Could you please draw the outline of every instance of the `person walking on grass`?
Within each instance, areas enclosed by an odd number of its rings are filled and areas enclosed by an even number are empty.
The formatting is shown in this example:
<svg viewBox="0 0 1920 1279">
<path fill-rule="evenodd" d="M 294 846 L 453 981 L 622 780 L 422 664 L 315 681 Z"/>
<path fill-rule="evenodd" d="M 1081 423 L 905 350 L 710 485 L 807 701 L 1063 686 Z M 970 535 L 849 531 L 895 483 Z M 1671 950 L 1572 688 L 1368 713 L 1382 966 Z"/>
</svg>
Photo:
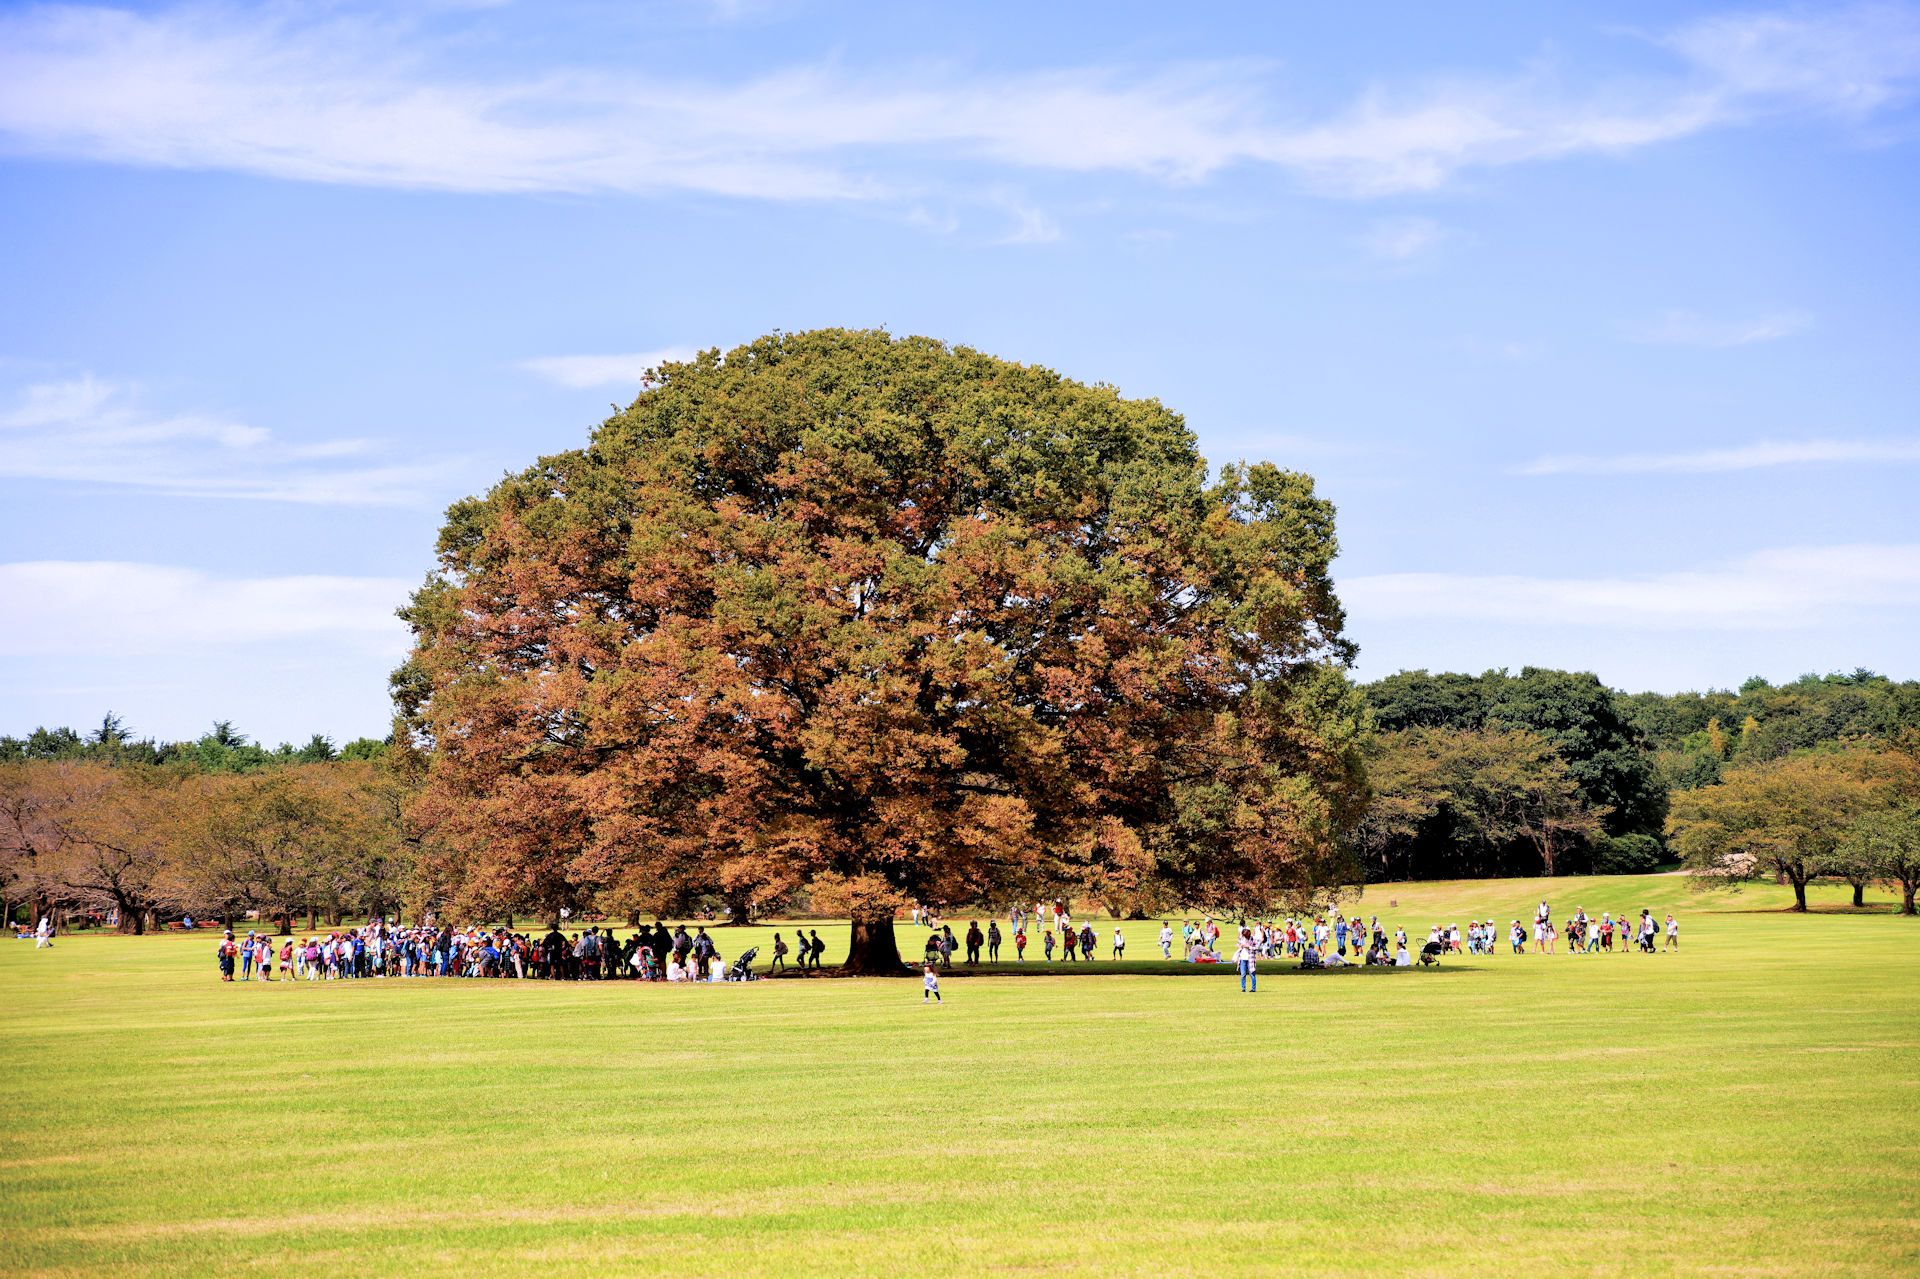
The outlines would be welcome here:
<svg viewBox="0 0 1920 1279">
<path fill-rule="evenodd" d="M 1163 920 L 1158 939 L 1163 953 L 1163 958 L 1170 960 L 1171 956 L 1171 947 L 1173 939 L 1173 933 L 1168 921 Z"/>
<path fill-rule="evenodd" d="M 1241 928 L 1234 956 L 1242 993 L 1257 993 L 1257 976 L 1255 950 L 1249 930 Z"/>
<path fill-rule="evenodd" d="M 789 952 L 789 948 L 780 933 L 776 932 L 773 938 L 773 958 L 768 972 L 781 971 L 787 969 L 786 956 Z"/>
<path fill-rule="evenodd" d="M 1024 963 L 1024 952 L 1028 940 L 1024 925 L 1016 922 L 1013 941 L 1016 949 L 1016 961 Z"/>
<path fill-rule="evenodd" d="M 951 969 L 951 956 L 959 947 L 959 943 L 953 935 L 950 925 L 942 925 L 941 935 L 939 939 L 940 949 L 943 967 Z"/>
<path fill-rule="evenodd" d="M 1678 940 L 1679 924 L 1676 918 L 1669 912 L 1665 918 L 1665 950 L 1678 950 Z"/>
<path fill-rule="evenodd" d="M 1043 947 L 1046 962 L 1052 963 L 1055 944 L 1055 939 L 1053 931 L 1049 929 L 1043 932 Z"/>
<path fill-rule="evenodd" d="M 817 971 L 821 966 L 821 960 L 826 948 L 826 943 L 820 938 L 816 929 L 811 931 L 810 946 L 810 956 L 812 968 Z"/>
<path fill-rule="evenodd" d="M 1078 935 L 1070 923 L 1062 927 L 1063 961 L 1075 961 L 1078 942 Z"/>
<path fill-rule="evenodd" d="M 1083 960 L 1090 961 L 1094 959 L 1097 946 L 1097 938 L 1090 923 L 1083 925 L 1080 932 L 1080 947 Z"/>
<path fill-rule="evenodd" d="M 1122 929 L 1116 925 L 1111 950 L 1111 959 L 1117 961 L 1123 959 L 1126 940 Z"/>
<path fill-rule="evenodd" d="M 942 1002 L 939 987 L 939 980 L 937 970 L 933 964 L 929 963 L 924 966 L 923 985 L 923 1005 L 927 1002 L 930 996 L 934 1003 Z"/>
</svg>

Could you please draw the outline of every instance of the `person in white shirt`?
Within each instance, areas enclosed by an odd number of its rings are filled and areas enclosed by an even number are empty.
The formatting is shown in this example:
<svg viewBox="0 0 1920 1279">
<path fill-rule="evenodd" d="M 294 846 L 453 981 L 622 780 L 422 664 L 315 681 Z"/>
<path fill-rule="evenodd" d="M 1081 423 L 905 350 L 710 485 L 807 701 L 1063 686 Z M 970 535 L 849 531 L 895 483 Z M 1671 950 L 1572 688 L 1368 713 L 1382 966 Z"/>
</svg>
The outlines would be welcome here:
<svg viewBox="0 0 1920 1279">
<path fill-rule="evenodd" d="M 1240 980 L 1240 987 L 1243 993 L 1257 993 L 1257 975 L 1255 954 L 1250 930 L 1241 928 L 1234 956 Z"/>
<path fill-rule="evenodd" d="M 1679 922 L 1670 912 L 1665 919 L 1665 929 L 1666 949 L 1677 950 L 1678 946 L 1678 940 Z"/>
<path fill-rule="evenodd" d="M 1159 936 L 1159 943 L 1163 951 L 1163 958 L 1171 959 L 1171 947 L 1174 935 L 1169 922 L 1163 921 Z"/>
<path fill-rule="evenodd" d="M 42 917 L 36 929 L 36 949 L 53 947 L 53 925 L 50 915 Z"/>
<path fill-rule="evenodd" d="M 1124 956 L 1126 941 L 1122 928 L 1115 926 L 1111 950 L 1111 960 L 1121 960 Z"/>
<path fill-rule="evenodd" d="M 1412 966 L 1413 960 L 1403 940 L 1395 952 L 1394 965 L 1401 967 Z"/>
</svg>

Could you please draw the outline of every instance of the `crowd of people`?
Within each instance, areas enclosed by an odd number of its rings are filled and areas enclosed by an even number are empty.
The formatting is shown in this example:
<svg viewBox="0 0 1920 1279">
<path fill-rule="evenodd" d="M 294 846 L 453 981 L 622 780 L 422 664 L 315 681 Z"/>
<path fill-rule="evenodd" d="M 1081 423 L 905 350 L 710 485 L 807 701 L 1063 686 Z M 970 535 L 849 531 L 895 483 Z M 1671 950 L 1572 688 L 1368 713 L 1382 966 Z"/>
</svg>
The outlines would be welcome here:
<svg viewBox="0 0 1920 1279">
<path fill-rule="evenodd" d="M 612 928 L 592 927 L 568 935 L 556 927 L 539 937 L 502 928 L 400 927 L 379 919 L 364 926 L 302 938 L 226 932 L 216 952 L 223 981 L 317 981 L 386 977 L 441 977 L 592 981 L 609 980 L 698 981 L 753 980 L 757 947 L 727 965 L 705 926 L 643 926 L 622 941 Z M 1358 965 L 1410 967 L 1452 954 L 1493 955 L 1503 930 L 1491 920 L 1432 926 L 1424 941 L 1410 940 L 1407 930 L 1335 911 L 1325 916 L 1241 921 L 1224 947 L 1220 920 L 1161 921 L 1157 938 L 1162 959 L 1211 964 L 1234 961 L 1249 990 L 1260 960 L 1293 959 L 1307 969 Z M 932 910 L 914 909 L 913 919 L 926 927 L 923 968 L 951 969 L 958 951 L 969 965 L 998 961 L 1009 938 L 1016 962 L 1026 962 L 1031 925 L 1045 962 L 1093 961 L 1101 939 L 1091 923 L 1075 923 L 1065 902 L 1011 907 L 1004 931 L 999 920 L 969 920 L 961 937 Z M 1504 931 L 1513 953 L 1555 953 L 1559 941 L 1567 954 L 1679 948 L 1679 922 L 1668 912 L 1663 923 L 1643 909 L 1638 920 L 1580 909 L 1556 925 L 1548 902 L 1541 901 L 1530 930 L 1516 918 Z M 817 932 L 795 928 L 791 945 L 780 931 L 773 934 L 768 973 L 819 970 L 826 945 Z M 1125 958 L 1125 930 L 1115 925 L 1106 954 L 1111 961 Z M 51 930 L 42 925 L 38 944 L 51 945 Z"/>
<path fill-rule="evenodd" d="M 591 927 L 569 935 L 556 928 L 538 937 L 503 928 L 399 927 L 377 920 L 364 926 L 306 938 L 278 937 L 252 930 L 241 939 L 228 929 L 215 951 L 222 981 L 276 980 L 303 981 L 431 977 L 557 980 L 648 980 L 674 982 L 751 980 L 757 948 L 745 952 L 729 967 L 704 925 L 689 934 L 684 924 L 670 931 L 661 922 L 619 940 L 612 928 Z M 818 970 L 826 945 L 815 929 L 810 936 L 795 928 L 791 947 L 780 933 L 774 934 L 772 969 Z"/>
</svg>

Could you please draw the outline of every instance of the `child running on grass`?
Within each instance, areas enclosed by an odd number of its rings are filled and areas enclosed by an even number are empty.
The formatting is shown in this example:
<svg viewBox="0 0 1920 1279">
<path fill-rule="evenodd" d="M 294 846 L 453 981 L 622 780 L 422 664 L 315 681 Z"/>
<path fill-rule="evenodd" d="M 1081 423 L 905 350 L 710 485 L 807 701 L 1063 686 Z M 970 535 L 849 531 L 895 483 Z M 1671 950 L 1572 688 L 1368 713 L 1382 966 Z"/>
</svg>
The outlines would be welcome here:
<svg viewBox="0 0 1920 1279">
<path fill-rule="evenodd" d="M 927 963 L 924 968 L 923 989 L 923 1005 L 930 995 L 935 1003 L 942 1002 L 939 987 L 939 981 L 936 968 L 932 963 Z"/>
</svg>

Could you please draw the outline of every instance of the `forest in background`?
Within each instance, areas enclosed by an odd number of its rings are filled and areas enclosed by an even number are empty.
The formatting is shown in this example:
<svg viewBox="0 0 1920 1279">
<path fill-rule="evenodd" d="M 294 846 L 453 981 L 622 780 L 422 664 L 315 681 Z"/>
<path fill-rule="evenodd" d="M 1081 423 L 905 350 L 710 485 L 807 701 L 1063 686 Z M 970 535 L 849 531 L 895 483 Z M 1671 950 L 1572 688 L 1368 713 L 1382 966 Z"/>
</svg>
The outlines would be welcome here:
<svg viewBox="0 0 1920 1279">
<path fill-rule="evenodd" d="M 1408 671 L 1359 686 L 1375 722 L 1365 749 L 1373 798 L 1351 840 L 1356 875 L 1368 881 L 1586 873 L 1641 873 L 1681 861 L 1706 881 L 1771 876 L 1802 890 L 1816 876 L 1896 885 L 1911 908 L 1920 853 L 1920 684 L 1861 671 L 1774 684 L 1755 678 L 1733 691 L 1621 694 L 1587 673 L 1530 668 L 1473 675 Z M 112 917 L 127 932 L 144 931 L 188 911 L 207 919 L 257 914 L 287 929 L 397 911 L 414 917 L 446 905 L 464 874 L 459 855 L 410 814 L 430 761 L 408 744 L 363 737 L 339 747 L 317 733 L 304 746 L 256 744 L 224 720 L 193 742 L 140 739 L 111 714 L 92 732 L 39 728 L 24 737 L 0 737 L 0 897 L 7 919 L 54 910 Z M 789 906 L 689 873 L 664 896 L 632 884 L 572 885 L 567 903 L 625 914 L 716 908 L 747 915 Z M 501 900 L 498 912 L 550 913 L 555 902 Z"/>
</svg>

